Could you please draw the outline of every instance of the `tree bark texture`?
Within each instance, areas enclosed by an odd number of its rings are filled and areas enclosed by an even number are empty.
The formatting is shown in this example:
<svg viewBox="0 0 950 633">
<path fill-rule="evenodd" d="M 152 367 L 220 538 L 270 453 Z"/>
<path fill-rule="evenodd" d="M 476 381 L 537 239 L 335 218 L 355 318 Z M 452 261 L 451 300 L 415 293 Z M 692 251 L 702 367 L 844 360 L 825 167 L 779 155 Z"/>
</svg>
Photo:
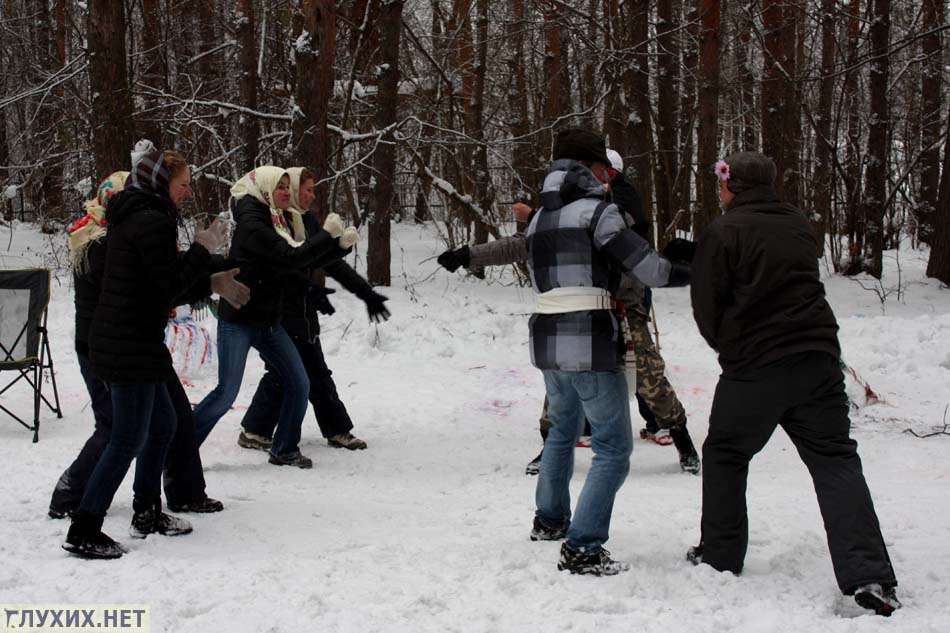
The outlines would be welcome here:
<svg viewBox="0 0 950 633">
<path fill-rule="evenodd" d="M 399 203 L 395 188 L 396 151 L 391 132 L 383 137 L 376 149 L 373 159 L 374 174 L 376 183 L 370 197 L 367 267 L 368 280 L 373 285 L 389 286 L 391 282 L 390 264 L 391 256 L 390 235 L 391 227 L 390 210 Z M 379 23 L 381 63 L 375 121 L 377 131 L 383 130 L 397 121 L 401 19 L 404 2 L 400 0 L 391 0 L 381 6 Z"/>
<path fill-rule="evenodd" d="M 126 18 L 123 3 L 112 0 L 89 0 L 87 25 L 90 81 L 92 91 L 93 147 L 96 174 L 101 178 L 116 170 L 129 167 L 129 154 L 135 141 L 135 124 L 127 70 L 126 31 Z"/>
</svg>

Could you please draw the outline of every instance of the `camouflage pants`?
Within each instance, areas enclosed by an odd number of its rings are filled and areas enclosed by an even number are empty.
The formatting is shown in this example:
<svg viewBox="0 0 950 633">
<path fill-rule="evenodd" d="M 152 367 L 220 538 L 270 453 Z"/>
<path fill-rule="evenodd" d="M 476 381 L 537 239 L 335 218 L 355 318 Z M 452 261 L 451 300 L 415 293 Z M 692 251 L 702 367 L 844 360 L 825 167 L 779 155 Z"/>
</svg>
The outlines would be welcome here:
<svg viewBox="0 0 950 633">
<path fill-rule="evenodd" d="M 655 346 L 649 327 L 650 320 L 646 309 L 639 305 L 627 307 L 625 315 L 632 336 L 637 362 L 637 379 L 636 392 L 646 403 L 655 416 L 660 427 L 665 429 L 678 428 L 685 426 L 687 420 L 685 410 L 665 375 L 665 362 Z M 540 422 L 541 435 L 545 437 L 552 424 L 548 414 L 548 402 L 545 396 Z"/>
</svg>

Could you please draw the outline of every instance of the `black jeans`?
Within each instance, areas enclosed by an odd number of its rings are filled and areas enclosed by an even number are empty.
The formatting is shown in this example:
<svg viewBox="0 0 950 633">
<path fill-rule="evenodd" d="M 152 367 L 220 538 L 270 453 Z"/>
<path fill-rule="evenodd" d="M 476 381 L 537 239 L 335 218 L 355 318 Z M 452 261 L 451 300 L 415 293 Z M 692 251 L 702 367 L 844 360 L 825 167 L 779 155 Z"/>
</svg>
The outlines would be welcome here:
<svg viewBox="0 0 950 633">
<path fill-rule="evenodd" d="M 741 572 L 748 542 L 746 495 L 748 467 L 752 457 L 764 447 L 778 424 L 786 431 L 811 474 L 824 524 L 836 579 L 842 592 L 849 594 L 866 583 L 897 584 L 863 472 L 856 442 L 849 437 L 850 423 L 843 376 L 836 358 L 824 352 L 805 352 L 741 375 L 721 376 L 714 396 L 707 438 L 703 446 L 703 487 L 702 520 L 703 562 L 721 571 Z"/>
<path fill-rule="evenodd" d="M 87 483 L 111 437 L 113 414 L 111 396 L 105 384 L 95 376 L 91 363 L 87 355 L 77 351 L 80 370 L 92 402 L 92 408 L 95 420 L 95 429 L 72 464 L 65 470 L 57 482 L 50 501 L 50 510 L 57 512 L 72 512 L 77 510 Z M 198 448 L 196 443 L 192 409 L 181 383 L 176 379 L 165 384 L 178 421 L 165 461 L 164 482 L 166 497 L 170 503 L 180 504 L 205 498 L 205 481 Z"/>
<path fill-rule="evenodd" d="M 291 335 L 291 339 L 298 351 L 310 381 L 309 400 L 313 407 L 316 419 L 322 434 L 326 438 L 351 431 L 353 424 L 344 405 L 340 399 L 330 370 L 326 363 L 319 338 L 312 343 L 301 337 Z M 279 409 L 283 396 L 281 384 L 277 373 L 265 363 L 265 372 L 241 423 L 244 431 L 271 438 L 277 422 L 276 413 Z"/>
</svg>

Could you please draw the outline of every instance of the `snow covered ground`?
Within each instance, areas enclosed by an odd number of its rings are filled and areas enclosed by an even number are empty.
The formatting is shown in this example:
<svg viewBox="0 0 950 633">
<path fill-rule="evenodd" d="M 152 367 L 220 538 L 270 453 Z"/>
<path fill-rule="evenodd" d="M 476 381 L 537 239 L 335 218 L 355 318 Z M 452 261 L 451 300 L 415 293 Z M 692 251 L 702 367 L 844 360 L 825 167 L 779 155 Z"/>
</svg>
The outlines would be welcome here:
<svg viewBox="0 0 950 633">
<path fill-rule="evenodd" d="M 13 421 L 0 417 L 0 604 L 148 604 L 153 631 L 407 631 L 634 631 L 945 632 L 950 630 L 950 436 L 916 439 L 903 430 L 938 430 L 950 397 L 950 291 L 924 276 L 925 254 L 901 252 L 902 297 L 890 296 L 882 306 L 876 293 L 838 276 L 825 281 L 839 320 L 845 357 L 886 402 L 863 408 L 853 416 L 853 429 L 898 577 L 904 609 L 889 619 L 868 616 L 837 592 L 811 482 L 791 443 L 780 431 L 752 464 L 749 488 L 751 538 L 745 573 L 739 578 L 685 562 L 684 551 L 698 540 L 701 480 L 679 472 L 674 449 L 636 441 L 629 479 L 618 494 L 608 548 L 633 570 L 613 578 L 574 577 L 556 570 L 558 544 L 529 542 L 535 480 L 522 471 L 540 447 L 537 423 L 543 389 L 540 373 L 529 365 L 526 322 L 533 294 L 504 273 L 487 283 L 439 270 L 432 256 L 444 249 L 432 227 L 396 226 L 394 232 L 391 320 L 377 327 L 368 323 L 362 302 L 340 291 L 332 297 L 338 313 L 323 320 L 323 342 L 340 391 L 369 450 L 354 453 L 328 448 L 309 413 L 301 449 L 316 462 L 310 471 L 269 466 L 265 454 L 236 446 L 240 417 L 263 370 L 253 357 L 236 408 L 222 420 L 203 449 L 209 494 L 227 505 L 221 514 L 189 517 L 196 529 L 190 536 L 132 541 L 125 536 L 131 513 L 131 477 L 121 487 L 104 527 L 132 550 L 118 562 L 92 562 L 73 559 L 59 549 L 68 524 L 45 517 L 51 488 L 92 429 L 92 416 L 72 349 L 73 315 L 70 276 L 63 271 L 55 282 L 49 323 L 65 419 L 46 414 L 39 444 Z M 698 445 L 703 440 L 719 366 L 692 323 L 687 289 L 655 292 L 662 349 Z M 0 229 L 0 269 L 65 262 L 65 239 L 42 236 L 27 225 Z M 3 395 L 3 404 L 28 412 L 30 393 L 19 387 Z M 195 403 L 214 386 L 213 373 L 195 378 L 188 392 Z M 579 449 L 573 491 L 577 493 L 590 464 L 590 451 Z M 885 287 L 898 286 L 895 254 L 890 252 Z"/>
</svg>

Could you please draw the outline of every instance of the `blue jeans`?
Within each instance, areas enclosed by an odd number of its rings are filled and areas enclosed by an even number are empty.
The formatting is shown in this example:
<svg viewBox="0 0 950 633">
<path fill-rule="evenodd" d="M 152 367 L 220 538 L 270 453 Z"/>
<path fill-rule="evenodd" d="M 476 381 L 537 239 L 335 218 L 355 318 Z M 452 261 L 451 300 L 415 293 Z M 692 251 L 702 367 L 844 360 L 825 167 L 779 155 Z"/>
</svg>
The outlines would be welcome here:
<svg viewBox="0 0 950 633">
<path fill-rule="evenodd" d="M 536 491 L 537 518 L 545 525 L 552 528 L 568 526 L 567 544 L 577 551 L 597 551 L 607 540 L 615 495 L 627 476 L 633 445 L 627 380 L 621 369 L 610 371 L 569 372 L 557 370 L 543 370 L 544 379 L 552 425 L 544 445 Z M 573 472 L 575 444 L 581 433 L 585 416 L 589 421 L 592 433 L 593 461 L 577 504 L 575 515 L 572 522 L 569 486 Z"/>
<path fill-rule="evenodd" d="M 283 390 L 283 398 L 280 405 L 277 428 L 274 434 L 271 452 L 277 455 L 286 455 L 298 451 L 302 423 L 308 404 L 307 398 L 310 386 L 306 371 L 293 342 L 281 326 L 261 328 L 219 320 L 217 336 L 218 344 L 219 374 L 217 387 L 201 401 L 195 409 L 194 414 L 198 445 L 202 444 L 220 419 L 230 408 L 238 395 L 243 378 L 248 353 L 251 347 L 257 349 L 266 363 L 278 374 Z"/>
<path fill-rule="evenodd" d="M 105 515 L 133 460 L 137 458 L 133 488 L 134 496 L 133 509 L 138 513 L 160 502 L 162 472 L 168 448 L 176 427 L 176 414 L 167 390 L 164 384 L 113 384 L 109 385 L 112 400 L 113 418 L 110 440 L 87 482 L 79 508 L 80 513 L 101 517 Z"/>
</svg>

